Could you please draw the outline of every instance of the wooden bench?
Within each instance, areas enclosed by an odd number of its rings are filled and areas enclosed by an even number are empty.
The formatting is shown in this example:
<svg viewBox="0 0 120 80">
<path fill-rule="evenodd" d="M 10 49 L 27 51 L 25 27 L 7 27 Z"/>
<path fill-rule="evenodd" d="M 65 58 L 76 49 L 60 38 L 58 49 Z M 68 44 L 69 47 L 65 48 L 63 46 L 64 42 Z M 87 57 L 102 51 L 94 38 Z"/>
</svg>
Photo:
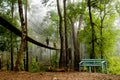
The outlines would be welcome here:
<svg viewBox="0 0 120 80">
<path fill-rule="evenodd" d="M 107 62 L 103 59 L 82 59 L 79 64 L 79 71 L 81 71 L 81 67 L 85 67 L 83 66 L 89 67 L 89 72 L 91 72 L 91 67 L 96 66 L 100 66 L 102 69 L 102 73 L 104 73 L 105 72 L 105 68 L 106 68 L 106 73 L 107 71 Z"/>
</svg>

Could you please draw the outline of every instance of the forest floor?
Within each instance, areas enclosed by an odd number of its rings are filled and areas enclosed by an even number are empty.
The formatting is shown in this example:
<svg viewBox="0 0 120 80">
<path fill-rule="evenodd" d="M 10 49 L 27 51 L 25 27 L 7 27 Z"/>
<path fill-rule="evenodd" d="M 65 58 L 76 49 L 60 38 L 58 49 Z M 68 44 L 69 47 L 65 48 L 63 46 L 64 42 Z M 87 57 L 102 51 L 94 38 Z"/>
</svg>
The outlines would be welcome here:
<svg viewBox="0 0 120 80">
<path fill-rule="evenodd" d="M 21 72 L 6 71 L 0 71 L 0 80 L 120 80 L 120 75 L 113 75 L 98 73 L 94 73 L 80 72 L 38 72 L 34 73 L 21 71 Z"/>
</svg>

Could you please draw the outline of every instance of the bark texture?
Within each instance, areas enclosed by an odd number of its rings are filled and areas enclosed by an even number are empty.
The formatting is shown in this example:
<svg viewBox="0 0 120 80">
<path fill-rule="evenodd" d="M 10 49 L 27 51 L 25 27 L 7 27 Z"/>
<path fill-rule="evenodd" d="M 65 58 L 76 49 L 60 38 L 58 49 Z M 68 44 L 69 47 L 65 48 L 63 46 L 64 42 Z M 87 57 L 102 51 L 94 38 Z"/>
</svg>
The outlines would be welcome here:
<svg viewBox="0 0 120 80">
<path fill-rule="evenodd" d="M 25 70 L 28 71 L 29 71 L 29 60 L 28 47 L 28 43 L 27 38 L 26 39 L 26 65 Z M 26 33 L 26 37 L 27 37 L 28 33 L 27 28 L 27 8 L 28 0 L 26 0 L 25 13 L 25 23 Z"/>
<path fill-rule="evenodd" d="M 80 60 L 79 49 L 77 41 L 77 32 L 76 34 L 75 29 L 74 23 L 71 18 L 70 20 L 72 28 L 73 41 L 74 49 L 74 70 L 77 71 L 79 70 L 79 64 Z"/>
<path fill-rule="evenodd" d="M 11 30 L 11 37 L 10 35 L 11 39 L 11 69 L 13 72 L 14 65 L 13 60 L 14 62 L 13 57 L 13 51 L 14 53 L 13 46 L 13 34 Z M 12 19 L 13 21 L 14 14 L 13 16 L 14 12 L 14 5 L 13 0 L 12 0 L 11 9 Z"/>
<path fill-rule="evenodd" d="M 66 0 L 63 0 L 64 8 L 64 22 L 65 34 L 65 45 L 66 57 L 66 66 L 68 69 L 69 65 L 68 67 L 69 62 L 69 58 L 68 47 L 68 37 L 67 32 L 68 34 L 67 27 L 67 22 L 66 9 Z"/>
<path fill-rule="evenodd" d="M 60 56 L 59 67 L 61 68 L 65 68 L 66 64 L 66 60 L 65 47 L 65 41 L 63 29 L 62 22 L 62 17 L 60 9 L 59 0 L 57 0 L 57 6 L 59 18 L 59 27 L 60 41 L 61 45 Z"/>
<path fill-rule="evenodd" d="M 94 43 L 94 38 L 95 34 L 94 36 L 95 31 L 94 28 L 94 24 L 92 20 L 92 16 L 91 7 L 91 0 L 88 0 L 88 5 L 89 13 L 90 21 L 92 32 L 92 50 L 90 54 L 90 58 L 92 59 L 95 58 L 95 51 L 94 47 L 95 41 Z"/>
<path fill-rule="evenodd" d="M 25 48 L 26 36 L 26 28 L 24 19 L 23 14 L 22 1 L 23 0 L 18 0 L 19 14 L 21 23 L 22 33 L 21 42 L 19 50 L 17 56 L 17 58 L 15 66 L 15 71 L 20 71 L 21 70 L 20 66 L 23 52 Z"/>
</svg>

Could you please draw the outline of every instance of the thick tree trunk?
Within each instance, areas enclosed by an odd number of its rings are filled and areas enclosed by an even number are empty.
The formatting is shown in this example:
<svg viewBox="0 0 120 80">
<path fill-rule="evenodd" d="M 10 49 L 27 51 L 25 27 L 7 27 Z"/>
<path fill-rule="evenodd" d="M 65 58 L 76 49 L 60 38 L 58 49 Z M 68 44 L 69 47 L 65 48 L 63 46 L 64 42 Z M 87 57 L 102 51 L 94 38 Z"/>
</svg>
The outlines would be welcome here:
<svg viewBox="0 0 120 80">
<path fill-rule="evenodd" d="M 69 67 L 67 66 L 69 63 L 69 59 L 67 54 L 69 54 L 68 51 L 68 41 L 67 28 L 67 24 L 66 11 L 66 0 L 63 0 L 64 8 L 64 22 L 65 34 L 65 45 L 66 57 L 66 65 L 67 69 Z"/>
<path fill-rule="evenodd" d="M 57 0 L 57 6 L 59 18 L 59 26 L 60 40 L 61 44 L 60 55 L 59 67 L 61 68 L 65 68 L 66 64 L 66 60 L 65 47 L 65 43 L 64 45 L 65 41 L 63 31 L 62 21 L 62 17 L 59 4 L 59 0 Z"/>
<path fill-rule="evenodd" d="M 21 24 L 22 32 L 21 42 L 19 51 L 18 52 L 16 63 L 15 67 L 15 71 L 19 71 L 21 68 L 20 67 L 22 56 L 22 54 L 25 48 L 26 36 L 26 29 L 23 15 L 23 11 L 22 4 L 22 0 L 18 0 L 19 12 Z"/>
<path fill-rule="evenodd" d="M 92 50 L 90 54 L 90 58 L 93 59 L 91 58 L 95 58 L 95 54 L 94 43 L 94 33 L 95 33 L 94 29 L 94 25 L 92 19 L 91 6 L 91 0 L 88 0 L 88 4 L 89 12 L 90 22 L 92 29 Z"/>
<path fill-rule="evenodd" d="M 71 21 L 72 29 L 73 40 L 74 50 L 74 70 L 77 71 L 79 70 L 79 63 L 80 59 L 79 50 L 77 42 L 77 33 L 75 33 L 75 29 L 74 24 L 72 20 L 69 21 Z"/>
<path fill-rule="evenodd" d="M 78 41 L 78 37 L 80 37 L 80 33 L 82 21 L 83 19 L 83 15 L 81 13 L 79 20 L 79 24 L 77 32 L 76 36 L 77 34 L 77 43 L 78 51 L 80 56 L 80 60 L 81 60 L 81 56 L 80 49 L 80 42 Z"/>
</svg>

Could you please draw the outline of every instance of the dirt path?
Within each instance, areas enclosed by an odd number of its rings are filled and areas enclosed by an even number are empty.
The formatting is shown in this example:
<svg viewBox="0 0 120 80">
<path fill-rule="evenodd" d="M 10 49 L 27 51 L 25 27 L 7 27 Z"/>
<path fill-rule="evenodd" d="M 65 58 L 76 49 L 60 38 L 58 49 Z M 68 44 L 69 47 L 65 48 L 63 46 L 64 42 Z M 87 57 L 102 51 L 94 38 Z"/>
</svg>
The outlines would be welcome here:
<svg viewBox="0 0 120 80">
<path fill-rule="evenodd" d="M 23 72 L 14 72 L 4 71 L 0 71 L 0 80 L 120 80 L 120 75 L 112 75 L 97 73 L 93 73 L 79 72 L 41 72 L 37 73 Z"/>
</svg>

